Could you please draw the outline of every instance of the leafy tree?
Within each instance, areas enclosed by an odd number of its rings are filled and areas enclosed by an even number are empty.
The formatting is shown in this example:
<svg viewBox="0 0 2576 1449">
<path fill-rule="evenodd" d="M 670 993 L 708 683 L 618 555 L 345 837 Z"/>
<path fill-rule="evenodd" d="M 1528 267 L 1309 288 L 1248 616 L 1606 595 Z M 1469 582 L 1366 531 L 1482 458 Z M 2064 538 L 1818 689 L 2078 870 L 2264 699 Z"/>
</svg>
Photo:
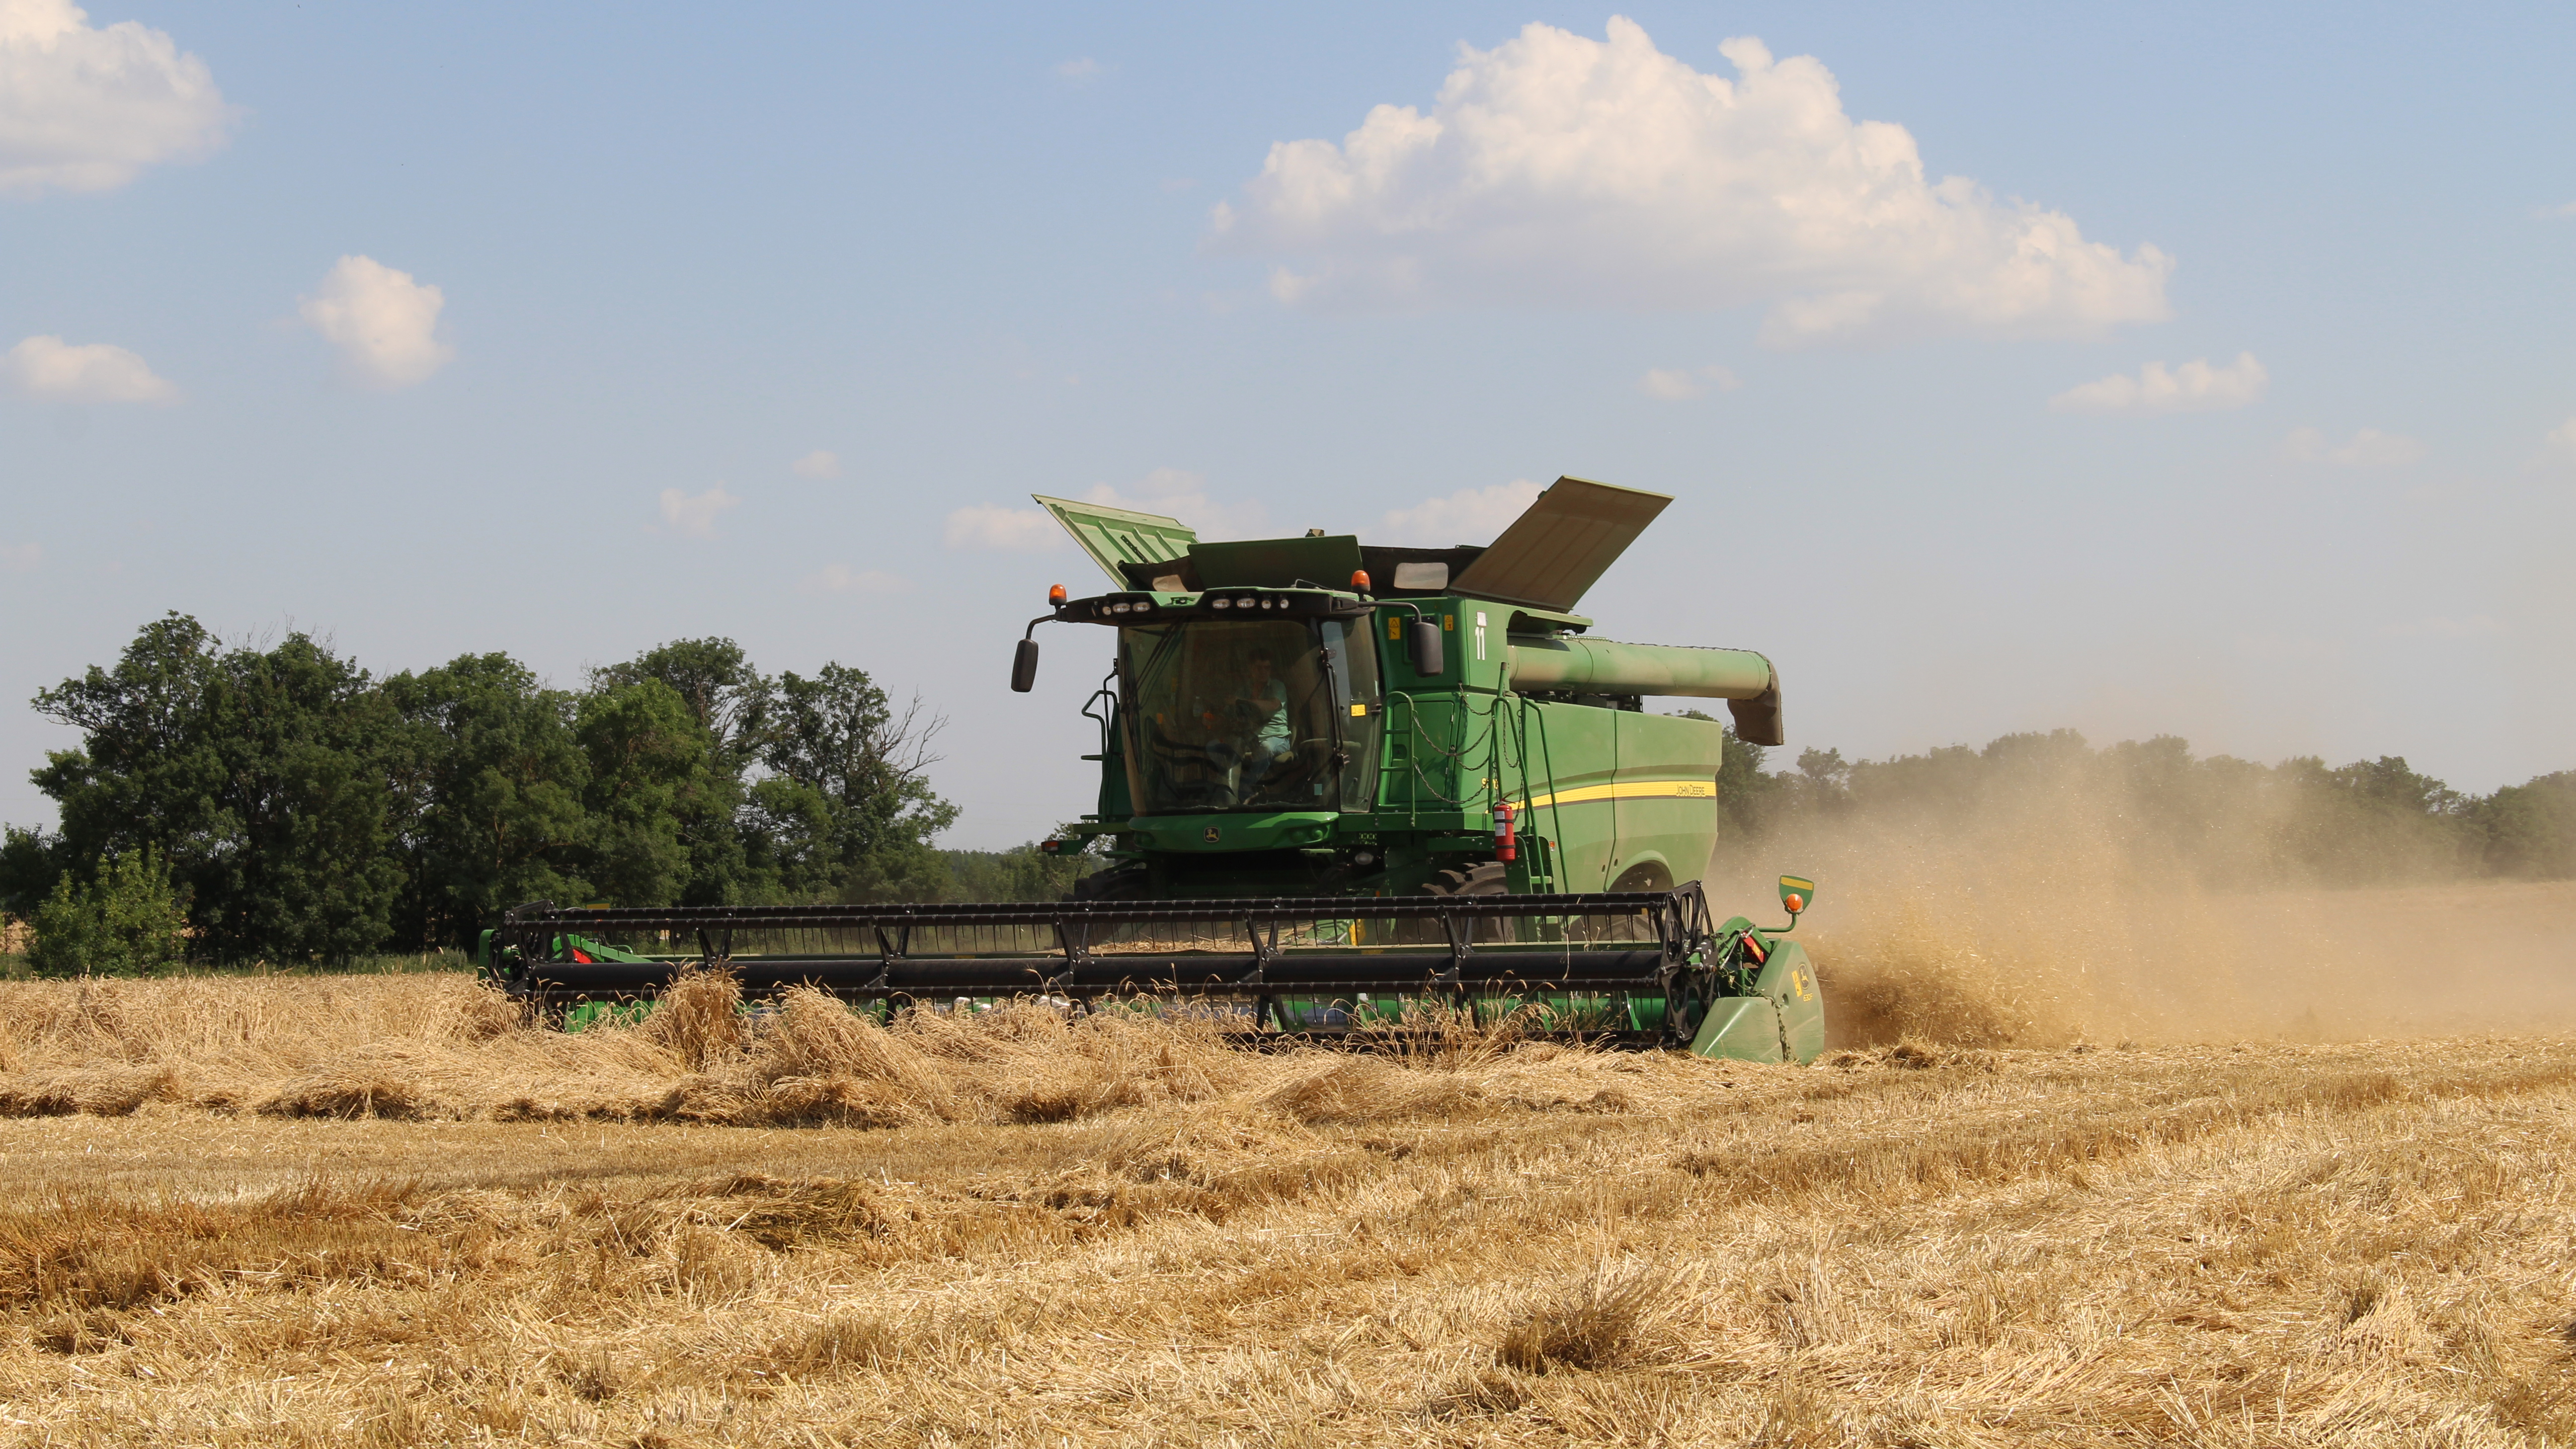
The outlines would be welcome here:
<svg viewBox="0 0 2576 1449">
<path fill-rule="evenodd" d="M 1814 792 L 1829 795 L 1839 800 L 1848 789 L 1853 766 L 1844 761 L 1838 748 L 1822 750 L 1807 748 L 1802 750 L 1797 762 L 1798 777 Z"/>
<path fill-rule="evenodd" d="M 2334 885 L 2454 873 L 2472 858 L 2470 829 L 2461 812 L 2464 798 L 2438 781 L 2416 773 L 2398 756 L 2329 768 L 2316 756 L 2287 760 L 2273 770 L 2276 780 L 2293 796 L 2279 833 L 2284 865 Z"/>
<path fill-rule="evenodd" d="M 31 916 L 75 868 L 149 849 L 188 900 L 196 950 L 221 959 L 338 960 L 393 940 L 410 947 L 465 942 L 505 907 L 532 899 L 694 904 L 776 900 L 935 899 L 958 889 L 950 863 L 929 842 L 957 816 L 926 781 L 939 722 L 914 705 L 898 712 L 864 672 L 830 663 L 813 676 L 764 677 L 730 639 L 680 639 L 594 673 L 580 694 L 547 688 L 506 654 L 471 655 L 379 681 L 302 633 L 269 648 L 225 647 L 195 620 L 175 613 L 143 627 L 115 663 L 38 695 L 37 710 L 82 732 L 80 748 L 53 753 L 32 778 L 59 804 L 60 833 L 12 828 L 0 835 L 0 909 Z"/>
<path fill-rule="evenodd" d="M 33 912 L 28 964 L 37 975 L 148 974 L 178 963 L 185 955 L 185 909 L 166 868 L 147 848 L 101 863 L 92 882 L 78 886 L 69 872 L 59 878 L 51 896 Z"/>
<path fill-rule="evenodd" d="M 151 847 L 187 889 L 199 944 L 216 957 L 340 961 L 383 942 L 401 872 L 392 858 L 383 754 L 394 718 L 364 672 L 299 632 L 269 650 L 223 649 L 197 621 L 175 613 L 143 628 L 112 671 L 96 668 L 36 697 L 38 712 L 83 731 L 83 749 L 51 753 L 32 779 L 58 802 L 63 828 L 58 858 L 95 859 Z"/>
<path fill-rule="evenodd" d="M 1849 768 L 1849 793 L 1856 806 L 1869 809 L 1953 812 L 1973 808 L 2002 772 L 2003 753 L 1992 757 L 1965 746 L 1942 746 L 1918 755 L 1896 756 L 1883 761 L 1855 761 Z"/>
<path fill-rule="evenodd" d="M 2094 775 L 2132 830 L 2128 845 L 2134 862 L 2168 872 L 2180 868 L 2216 886 L 2278 876 L 2288 864 L 2277 826 L 2297 813 L 2281 783 L 2268 768 L 2225 755 L 2195 760 L 2185 739 L 2167 735 L 2115 744 L 2102 750 Z"/>
<path fill-rule="evenodd" d="M 774 690 L 772 682 L 752 666 L 743 647 L 728 638 L 706 638 L 670 642 L 643 653 L 630 662 L 594 669 L 591 682 L 595 691 L 655 679 L 669 686 L 710 736 L 721 764 L 736 770 L 756 758 L 764 738 Z"/>
<path fill-rule="evenodd" d="M 719 817 L 731 794 L 730 781 L 713 771 L 710 739 L 677 692 L 657 678 L 590 693 L 579 702 L 575 736 L 587 760 L 585 856 L 589 881 L 612 902 L 634 905 L 663 904 L 685 899 L 690 854 L 683 829 Z"/>
<path fill-rule="evenodd" d="M 0 828 L 0 913 L 24 920 L 53 892 L 54 885 L 65 873 L 59 859 L 59 837 L 42 830 L 9 826 Z"/>
<path fill-rule="evenodd" d="M 929 748 L 943 721 L 924 717 L 918 699 L 899 714 L 863 671 L 828 662 L 811 680 L 790 672 L 781 675 L 762 759 L 771 776 L 754 786 L 753 830 L 761 857 L 789 898 L 813 899 L 835 893 L 848 900 L 937 899 L 947 875 L 929 841 L 955 821 L 958 809 L 931 792 L 926 770 L 939 759 Z"/>
<path fill-rule="evenodd" d="M 1051 902 L 1068 898 L 1077 880 L 1105 867 L 1103 856 L 1088 849 L 1089 840 L 1074 834 L 1071 823 L 1060 824 L 1050 837 L 1062 843 L 1059 851 L 1047 852 L 1034 840 L 1006 851 L 940 850 L 948 875 L 944 899 L 971 901 Z"/>
<path fill-rule="evenodd" d="M 2507 874 L 2556 878 L 2576 877 L 2576 770 L 2538 776 L 2522 785 L 2503 788 L 2468 809 L 2478 828 L 2483 862 L 2491 869 Z"/>
<path fill-rule="evenodd" d="M 699 789 L 682 801 L 674 818 L 685 863 L 671 902 L 692 905 L 721 904 L 766 899 L 776 894 L 776 884 L 749 858 L 741 826 L 747 799 L 747 775 L 757 764 L 767 738 L 774 691 L 772 682 L 752 666 L 742 646 L 725 637 L 677 640 L 649 650 L 630 661 L 592 671 L 592 690 L 599 693 L 654 680 L 668 687 L 682 703 L 706 741 L 707 773 Z"/>
<path fill-rule="evenodd" d="M 217 640 L 194 619 L 174 613 L 141 628 L 112 671 L 92 666 L 82 677 L 36 695 L 36 712 L 83 731 L 83 749 L 51 753 L 31 778 L 61 809 L 63 832 L 45 843 L 57 877 L 75 861 L 100 859 L 127 848 L 156 847 L 185 877 L 236 842 L 238 823 L 224 807 L 229 771 L 219 743 L 211 737 L 209 712 L 223 675 Z"/>
<path fill-rule="evenodd" d="M 225 654 L 218 688 L 211 693 L 207 732 L 228 768 L 220 799 L 238 831 L 238 847 L 217 854 L 190 873 L 200 900 L 197 927 L 219 955 L 286 960 L 342 961 L 383 943 L 401 874 L 390 853 L 389 791 L 380 758 L 393 718 L 361 669 L 332 655 L 305 635 L 293 634 L 269 652 L 238 649 Z"/>
<path fill-rule="evenodd" d="M 542 688 L 529 669 L 502 654 L 466 655 L 420 675 L 398 674 L 385 681 L 383 691 L 404 724 L 394 767 L 398 852 L 406 877 L 397 915 L 397 938 L 422 945 L 467 944 L 506 907 L 536 900 L 581 901 L 594 894 L 582 874 L 588 830 L 584 801 L 591 763 L 574 736 L 575 699 L 567 692 Z"/>
</svg>

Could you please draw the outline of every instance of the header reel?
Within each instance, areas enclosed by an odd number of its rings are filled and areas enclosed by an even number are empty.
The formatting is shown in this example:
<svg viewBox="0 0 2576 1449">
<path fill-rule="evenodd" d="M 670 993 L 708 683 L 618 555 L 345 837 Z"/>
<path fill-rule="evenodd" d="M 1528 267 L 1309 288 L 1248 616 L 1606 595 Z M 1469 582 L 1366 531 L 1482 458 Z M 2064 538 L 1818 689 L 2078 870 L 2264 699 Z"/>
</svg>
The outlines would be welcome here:
<svg viewBox="0 0 2576 1449">
<path fill-rule="evenodd" d="M 1042 998 L 1072 1012 L 1130 1010 L 1213 1019 L 1249 1039 L 1321 1040 L 1404 1027 L 1408 1008 L 1448 1008 L 1489 1024 L 1511 1018 L 1524 1030 L 1622 1046 L 1672 1046 L 1761 1060 L 1810 1059 L 1821 1044 L 1821 1017 L 1803 950 L 1738 919 L 1713 924 L 1698 883 L 1663 892 L 1431 897 L 1307 897 L 977 905 L 861 905 L 628 909 L 534 904 L 513 909 L 485 942 L 487 977 L 549 1018 L 585 1004 L 646 1001 L 693 964 L 734 972 L 747 999 L 810 985 L 881 1018 L 903 1008 L 976 1011 L 1013 998 Z M 1812 1046 L 1800 1034 L 1800 991 L 1814 1025 Z"/>
</svg>

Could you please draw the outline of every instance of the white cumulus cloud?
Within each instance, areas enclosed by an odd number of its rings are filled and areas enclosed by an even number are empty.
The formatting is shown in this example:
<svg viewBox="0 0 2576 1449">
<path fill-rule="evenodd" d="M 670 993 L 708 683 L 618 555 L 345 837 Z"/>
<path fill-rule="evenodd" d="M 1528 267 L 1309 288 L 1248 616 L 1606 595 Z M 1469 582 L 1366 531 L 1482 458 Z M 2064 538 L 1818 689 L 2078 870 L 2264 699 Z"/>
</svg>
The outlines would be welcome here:
<svg viewBox="0 0 2576 1449">
<path fill-rule="evenodd" d="M 2268 385 L 2268 374 L 2249 351 L 2231 363 L 2215 367 L 2202 358 L 2170 370 L 2161 362 L 2147 362 L 2137 377 L 2117 374 L 2064 391 L 2049 401 L 2053 411 L 2146 415 L 2235 409 L 2260 401 Z"/>
<path fill-rule="evenodd" d="M 2576 417 L 2571 417 L 2559 427 L 2550 431 L 2545 437 L 2544 442 L 2550 454 L 2561 461 L 2576 462 Z"/>
<path fill-rule="evenodd" d="M 2344 467 L 2373 468 L 2402 466 L 2422 459 L 2426 447 L 2417 439 L 2372 428 L 2361 428 L 2348 441 L 2336 446 L 2319 430 L 2309 426 L 2294 429 L 2283 439 L 2282 454 L 2294 462 L 2322 462 Z"/>
<path fill-rule="evenodd" d="M 29 396 L 51 401 L 76 402 L 170 402 L 178 393 L 170 383 L 154 374 L 142 358 L 128 349 L 107 344 L 70 345 L 57 335 L 28 336 L 0 358 L 0 378 Z"/>
<path fill-rule="evenodd" d="M 1231 503 L 1210 495 L 1205 475 L 1190 470 L 1158 467 L 1130 486 L 1099 484 L 1081 494 L 1081 501 L 1177 519 L 1203 540 L 1266 536 L 1268 529 L 1267 511 L 1259 502 Z M 945 520 L 944 539 L 948 547 L 1025 552 L 1049 551 L 1067 542 L 1060 526 L 1044 509 L 981 504 L 953 510 Z"/>
<path fill-rule="evenodd" d="M 715 521 L 720 514 L 739 505 L 743 501 L 720 484 L 702 493 L 690 496 L 675 488 L 665 488 L 659 495 L 660 510 L 666 525 L 678 531 L 704 538 L 713 537 Z"/>
<path fill-rule="evenodd" d="M 2328 453 L 2328 460 L 2340 465 L 2355 467 L 2389 467 L 2400 466 L 2420 460 L 2427 451 L 2425 445 L 2415 438 L 2403 435 L 2384 433 L 2377 429 L 2363 428 L 2358 431 L 2350 441 Z"/>
<path fill-rule="evenodd" d="M 1386 513 L 1380 523 L 1382 540 L 1393 543 L 1434 547 L 1489 543 L 1525 511 L 1543 490 L 1532 480 L 1520 479 L 1483 488 L 1470 488 Z"/>
<path fill-rule="evenodd" d="M 1046 552 L 1067 542 L 1057 522 L 1042 509 L 981 504 L 959 508 L 946 515 L 943 538 L 946 545 L 953 549 L 994 550 L 1012 552 Z"/>
<path fill-rule="evenodd" d="M 1053 68 L 1056 76 L 1076 83 L 1090 81 L 1097 78 L 1103 73 L 1104 67 L 1094 59 L 1086 56 L 1069 59 L 1059 63 Z"/>
<path fill-rule="evenodd" d="M 1711 388 L 1721 391 L 1732 391 L 1741 386 L 1740 380 L 1729 368 L 1714 365 L 1693 369 L 1649 369 L 1638 381 L 1639 390 L 1649 397 L 1665 401 L 1680 401 L 1700 396 Z"/>
<path fill-rule="evenodd" d="M 797 476 L 812 479 L 836 479 L 841 476 L 841 463 L 836 454 L 826 450 L 816 449 L 790 463 L 790 471 Z"/>
<path fill-rule="evenodd" d="M 436 331 L 445 296 L 437 286 L 420 283 L 411 275 L 362 255 L 342 257 L 312 296 L 300 299 L 299 316 L 338 350 L 352 374 L 375 387 L 397 388 L 422 382 L 453 358 L 453 348 L 437 339 Z"/>
<path fill-rule="evenodd" d="M 1210 494 L 1204 473 L 1164 466 L 1151 471 L 1136 483 L 1124 488 L 1102 483 L 1083 494 L 1086 501 L 1134 511 L 1171 517 L 1192 528 L 1197 537 L 1208 541 L 1268 536 L 1269 520 L 1266 508 L 1258 502 L 1230 503 Z"/>
<path fill-rule="evenodd" d="M 883 594 L 902 588 L 906 582 L 900 576 L 877 570 L 853 570 L 842 564 L 831 564 L 804 581 L 805 592 L 824 594 Z"/>
<path fill-rule="evenodd" d="M 148 164 L 198 158 L 221 145 L 237 109 L 225 103 L 202 59 L 180 52 L 169 34 L 129 21 L 93 28 L 85 12 L 66 0 L 0 0 L 0 195 L 32 196 L 48 190 L 101 191 L 124 185 Z"/>
<path fill-rule="evenodd" d="M 2387 626 L 2385 632 L 2396 637 L 2458 640 L 2496 634 L 2505 632 L 2505 626 L 2491 616 L 2480 614 L 2465 616 L 2437 616 Z"/>
<path fill-rule="evenodd" d="M 1381 103 L 1344 139 L 1278 142 L 1237 203 L 1215 208 L 1209 249 L 1277 259 L 1271 293 L 1287 305 L 1360 308 L 1503 304 L 1690 310 L 1770 303 L 1763 339 L 1776 345 L 1958 333 L 2007 337 L 2093 335 L 2114 324 L 2164 319 L 2170 258 L 2148 245 L 2129 257 L 2083 237 L 2071 217 L 2020 200 L 2000 201 L 1967 177 L 1927 178 L 1914 139 L 1901 125 L 1850 118 L 1833 75 L 1814 57 L 1775 58 L 1759 40 L 1740 36 L 1718 47 L 1737 77 L 1712 76 L 1660 51 L 1637 23 L 1614 16 L 1602 42 L 1535 22 L 1494 50 L 1465 48 L 1429 111 Z"/>
</svg>

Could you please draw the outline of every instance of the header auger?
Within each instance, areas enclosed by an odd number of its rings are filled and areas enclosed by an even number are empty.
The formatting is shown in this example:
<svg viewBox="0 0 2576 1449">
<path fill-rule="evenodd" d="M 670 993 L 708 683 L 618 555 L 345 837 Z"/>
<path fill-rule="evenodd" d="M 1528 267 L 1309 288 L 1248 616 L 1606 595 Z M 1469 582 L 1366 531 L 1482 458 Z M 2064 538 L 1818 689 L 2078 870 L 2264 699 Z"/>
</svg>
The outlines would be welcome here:
<svg viewBox="0 0 2576 1449">
<path fill-rule="evenodd" d="M 1811 1061 L 1823 1044 L 1822 1000 L 1803 948 L 1741 917 L 1714 923 L 1697 880 L 1716 842 L 1722 728 L 1710 720 L 1644 713 L 1645 696 L 1725 700 L 1743 740 L 1782 744 L 1780 685 L 1769 659 L 1749 650 L 1628 644 L 1595 639 L 1573 606 L 1667 504 L 1666 496 L 1562 477 L 1489 547 L 1368 547 L 1347 534 L 1209 544 L 1174 519 L 1040 497 L 1116 586 L 1079 599 L 1058 585 L 1017 644 L 1010 685 L 1025 694 L 1038 674 L 1040 623 L 1114 628 L 1115 665 L 1083 712 L 1096 726 L 1102 772 L 1095 809 L 1054 849 L 1099 844 L 1111 862 L 1057 904 L 520 909 L 486 937 L 489 966 L 506 986 L 547 1010 L 636 998 L 661 986 L 684 959 L 730 966 L 751 995 L 809 983 L 877 1012 L 1042 996 L 1068 1009 L 1142 1008 L 1213 1015 L 1246 1033 L 1326 1037 L 1398 1023 L 1410 1003 L 1510 1015 L 1536 1030 L 1758 1060 Z M 1813 897 L 1811 881 L 1782 878 L 1791 927 Z"/>
</svg>

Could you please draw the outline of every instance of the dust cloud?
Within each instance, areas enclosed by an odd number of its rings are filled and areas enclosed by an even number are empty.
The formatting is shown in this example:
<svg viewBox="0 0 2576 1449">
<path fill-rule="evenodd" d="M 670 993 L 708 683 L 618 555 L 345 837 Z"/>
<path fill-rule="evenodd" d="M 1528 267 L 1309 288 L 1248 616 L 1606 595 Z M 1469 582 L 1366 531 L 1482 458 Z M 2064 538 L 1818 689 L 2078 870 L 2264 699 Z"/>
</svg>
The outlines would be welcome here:
<svg viewBox="0 0 2576 1449">
<path fill-rule="evenodd" d="M 2334 834 L 2338 821 L 2303 818 L 2299 801 L 2257 798 L 2179 832 L 2142 823 L 2158 803 L 2076 758 L 2018 776 L 2011 787 L 1935 803 L 1919 799 L 1792 814 L 1755 839 L 1722 843 L 1707 875 L 1713 909 L 1777 922 L 1776 876 L 1784 871 L 1817 879 L 1817 902 L 1798 928 L 1826 982 L 1831 1046 L 1871 1046 L 1907 1039 L 1970 1047 L 2265 1040 L 2346 1041 L 2576 1028 L 2576 882 L 2477 879 L 2403 846 L 2363 863 L 2370 884 L 2329 884 L 2298 868 L 2279 843 Z"/>
</svg>

